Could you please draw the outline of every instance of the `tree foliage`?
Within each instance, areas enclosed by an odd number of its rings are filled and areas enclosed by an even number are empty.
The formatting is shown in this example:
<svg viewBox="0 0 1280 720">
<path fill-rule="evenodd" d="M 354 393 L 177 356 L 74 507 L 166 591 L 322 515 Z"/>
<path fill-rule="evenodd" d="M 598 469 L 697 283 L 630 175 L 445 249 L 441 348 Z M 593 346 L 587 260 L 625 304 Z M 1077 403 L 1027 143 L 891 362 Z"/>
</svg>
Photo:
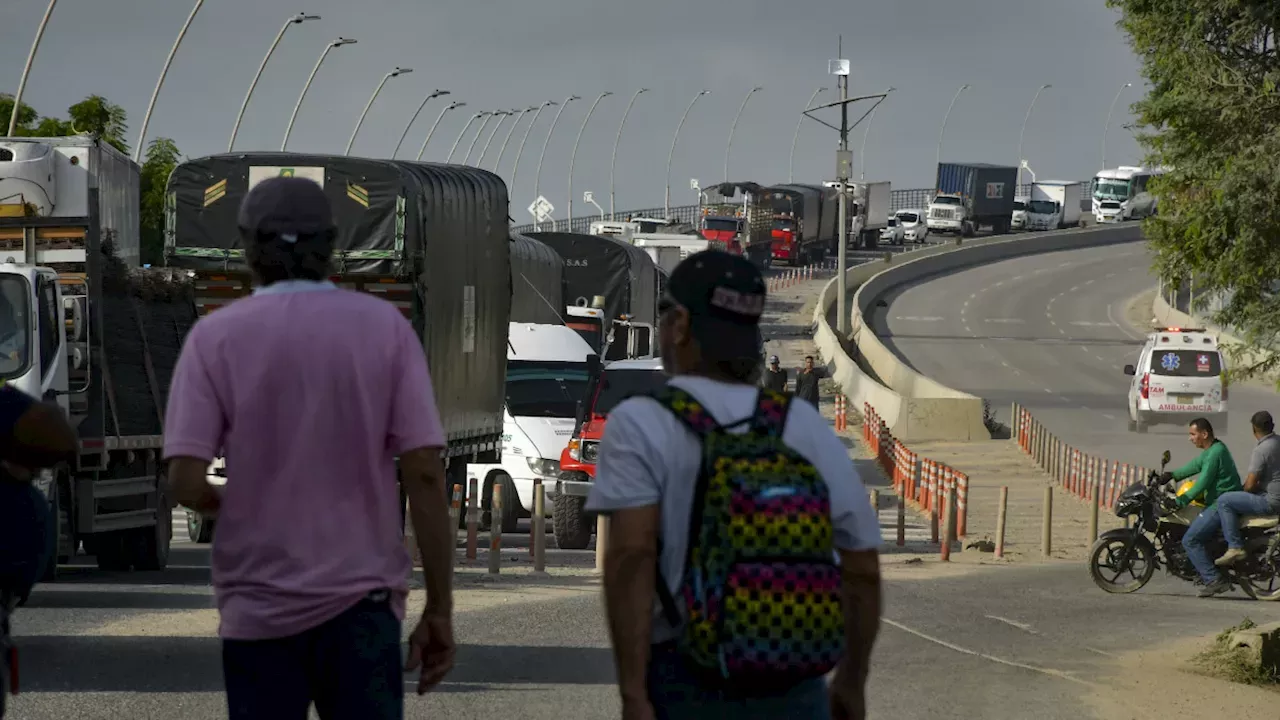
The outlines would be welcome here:
<svg viewBox="0 0 1280 720">
<path fill-rule="evenodd" d="M 50 116 L 40 116 L 35 109 L 25 103 L 21 106 L 14 134 L 21 137 L 58 137 L 79 134 L 89 134 L 100 138 L 125 153 L 129 153 L 129 145 L 124 138 L 128 128 L 126 111 L 100 95 L 91 95 L 68 108 L 68 120 Z M 0 93 L 0 121 L 6 131 L 14 105 L 14 96 Z"/>
<path fill-rule="evenodd" d="M 167 183 L 169 176 L 181 159 L 179 149 L 172 139 L 164 138 L 155 138 L 148 147 L 141 170 L 140 183 L 141 209 L 140 221 L 141 233 L 141 256 L 144 263 L 159 264 L 163 258 L 164 204 Z"/>
<path fill-rule="evenodd" d="M 1246 343 L 1265 350 L 1257 353 L 1233 352 L 1240 375 L 1265 373 L 1280 365 L 1280 263 L 1280 53 L 1277 49 L 1280 5 L 1276 0 L 1108 0 L 1108 5 L 1121 11 L 1120 26 L 1127 32 L 1149 86 L 1148 94 L 1134 105 L 1149 161 L 1172 169 L 1152 183 L 1160 214 L 1147 221 L 1145 231 L 1162 277 L 1174 281 L 1194 279 L 1196 300 L 1217 297 L 1224 305 L 1212 315 L 1216 323 L 1233 328 Z"/>
</svg>

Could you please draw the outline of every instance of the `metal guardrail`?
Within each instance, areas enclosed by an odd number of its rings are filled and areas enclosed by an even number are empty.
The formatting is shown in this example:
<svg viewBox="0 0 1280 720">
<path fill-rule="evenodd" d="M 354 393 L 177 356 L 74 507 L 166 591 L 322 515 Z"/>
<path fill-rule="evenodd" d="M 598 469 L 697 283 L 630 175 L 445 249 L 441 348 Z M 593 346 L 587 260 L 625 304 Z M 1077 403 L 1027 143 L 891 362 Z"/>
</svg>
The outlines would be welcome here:
<svg viewBox="0 0 1280 720">
<path fill-rule="evenodd" d="M 623 220 L 632 217 L 644 217 L 657 218 L 670 217 L 680 223 L 695 223 L 698 211 L 698 204 L 671 207 L 669 212 L 662 207 L 630 210 L 618 213 L 618 219 Z M 891 190 L 891 213 L 904 209 L 925 209 L 936 190 L 932 188 L 907 189 Z M 558 220 L 542 224 L 542 229 L 562 232 L 587 233 L 592 223 L 606 218 L 598 214 L 573 218 L 572 222 Z M 524 233 L 536 231 L 532 223 L 514 226 L 511 232 Z M 1017 196 L 1030 195 L 1031 183 L 1024 183 L 1018 187 Z M 1082 210 L 1087 212 L 1090 208 L 1089 198 L 1085 196 L 1082 200 Z"/>
</svg>

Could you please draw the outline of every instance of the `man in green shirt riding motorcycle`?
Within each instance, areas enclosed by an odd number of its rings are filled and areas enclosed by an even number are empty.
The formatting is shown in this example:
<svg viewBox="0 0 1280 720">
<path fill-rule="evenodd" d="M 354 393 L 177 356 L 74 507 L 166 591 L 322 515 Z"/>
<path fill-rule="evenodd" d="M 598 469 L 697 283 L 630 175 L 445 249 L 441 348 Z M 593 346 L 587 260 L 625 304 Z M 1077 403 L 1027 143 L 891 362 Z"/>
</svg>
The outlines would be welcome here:
<svg viewBox="0 0 1280 720">
<path fill-rule="evenodd" d="M 1196 418 L 1189 423 L 1188 434 L 1190 442 L 1202 451 L 1197 457 L 1184 466 L 1165 474 L 1164 480 L 1180 481 L 1195 475 L 1199 476 L 1188 490 L 1178 495 L 1176 501 L 1181 508 L 1195 501 L 1206 507 L 1194 520 L 1183 536 L 1182 543 L 1205 585 L 1199 593 L 1199 597 L 1213 597 L 1231 589 L 1231 583 L 1220 575 L 1205 545 L 1220 531 L 1221 525 L 1216 501 L 1221 494 L 1242 490 L 1242 484 L 1232 456 L 1223 442 L 1215 437 L 1212 426 L 1206 418 Z"/>
</svg>

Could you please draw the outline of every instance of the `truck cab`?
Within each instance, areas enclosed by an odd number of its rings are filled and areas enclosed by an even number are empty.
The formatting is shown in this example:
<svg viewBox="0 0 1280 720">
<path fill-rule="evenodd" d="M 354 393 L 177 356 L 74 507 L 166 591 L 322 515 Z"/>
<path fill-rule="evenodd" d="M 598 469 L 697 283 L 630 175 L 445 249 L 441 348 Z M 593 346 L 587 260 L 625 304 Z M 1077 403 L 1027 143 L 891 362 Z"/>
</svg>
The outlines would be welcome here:
<svg viewBox="0 0 1280 720">
<path fill-rule="evenodd" d="M 609 362 L 590 376 L 583 401 L 579 406 L 572 434 L 561 454 L 553 504 L 553 528 L 558 546 L 563 549 L 585 549 L 589 544 L 595 522 L 584 509 L 594 476 L 600 443 L 609 413 L 618 403 L 631 396 L 656 391 L 665 385 L 668 379 L 658 358 Z"/>
<path fill-rule="evenodd" d="M 657 351 L 654 327 L 650 324 L 638 322 L 625 315 L 611 320 L 605 317 L 605 312 L 602 306 L 605 298 L 596 297 L 591 307 L 573 306 L 566 307 L 565 325 L 579 335 L 597 355 L 607 359 L 654 358 Z"/>
<path fill-rule="evenodd" d="M 972 227 L 967 220 L 967 212 L 961 195 L 957 193 L 938 193 L 928 205 L 927 224 L 929 232 L 942 234 L 953 233 L 968 235 L 972 234 Z"/>
</svg>

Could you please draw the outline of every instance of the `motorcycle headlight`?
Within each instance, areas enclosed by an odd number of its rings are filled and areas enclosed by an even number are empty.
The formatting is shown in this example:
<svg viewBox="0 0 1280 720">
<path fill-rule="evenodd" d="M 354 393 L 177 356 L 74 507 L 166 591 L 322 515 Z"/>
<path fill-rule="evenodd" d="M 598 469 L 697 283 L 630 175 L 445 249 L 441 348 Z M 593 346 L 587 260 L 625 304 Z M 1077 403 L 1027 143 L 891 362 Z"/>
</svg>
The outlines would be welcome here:
<svg viewBox="0 0 1280 720">
<path fill-rule="evenodd" d="M 535 475 L 546 476 L 554 476 L 558 474 L 561 466 L 557 460 L 531 457 L 527 457 L 526 460 L 530 469 Z"/>
</svg>

